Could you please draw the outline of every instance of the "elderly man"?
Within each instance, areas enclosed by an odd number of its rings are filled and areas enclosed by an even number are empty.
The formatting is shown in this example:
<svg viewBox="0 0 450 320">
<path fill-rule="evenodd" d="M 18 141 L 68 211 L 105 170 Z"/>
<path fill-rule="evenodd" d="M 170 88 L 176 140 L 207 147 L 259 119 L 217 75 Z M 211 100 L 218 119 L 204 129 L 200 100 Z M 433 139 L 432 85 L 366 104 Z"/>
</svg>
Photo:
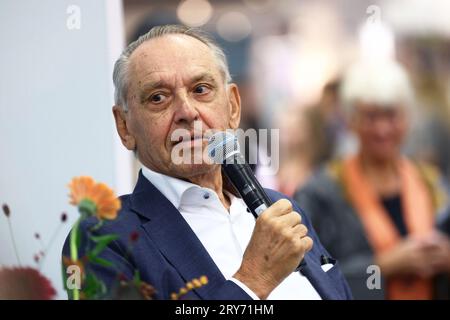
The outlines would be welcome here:
<svg viewBox="0 0 450 320">
<path fill-rule="evenodd" d="M 127 47 L 116 63 L 114 71 L 114 82 L 116 89 L 116 104 L 113 108 L 118 133 L 124 146 L 129 150 L 133 150 L 143 165 L 137 184 L 132 194 L 121 197 L 122 207 L 117 220 L 95 231 L 99 234 L 114 233 L 121 236 L 103 253 L 103 257 L 115 264 L 115 269 L 94 265 L 88 267 L 111 288 L 118 277 L 132 279 L 134 272 L 139 270 L 140 278 L 156 288 L 156 298 L 168 299 L 189 281 L 204 275 L 209 279 L 207 285 L 188 291 L 184 299 L 346 299 L 352 297 L 347 284 L 334 261 L 322 246 L 307 220 L 295 204 L 279 193 L 266 190 L 274 203 L 256 219 L 248 212 L 245 204 L 221 173 L 221 167 L 207 162 L 195 163 L 173 161 L 172 156 L 175 147 L 184 151 L 194 151 L 206 147 L 207 141 L 202 134 L 207 130 L 237 129 L 240 121 L 241 104 L 238 87 L 231 82 L 225 55 L 219 47 L 199 30 L 171 25 L 156 27 Z M 173 140 L 173 134 L 178 128 L 190 131 L 189 140 Z M 137 231 L 140 235 L 132 250 L 128 250 L 129 235 Z M 294 272 L 303 259 L 302 272 Z M 201 132 L 195 130 L 194 123 L 201 123 Z M 83 225 L 85 231 L 91 226 Z"/>
</svg>

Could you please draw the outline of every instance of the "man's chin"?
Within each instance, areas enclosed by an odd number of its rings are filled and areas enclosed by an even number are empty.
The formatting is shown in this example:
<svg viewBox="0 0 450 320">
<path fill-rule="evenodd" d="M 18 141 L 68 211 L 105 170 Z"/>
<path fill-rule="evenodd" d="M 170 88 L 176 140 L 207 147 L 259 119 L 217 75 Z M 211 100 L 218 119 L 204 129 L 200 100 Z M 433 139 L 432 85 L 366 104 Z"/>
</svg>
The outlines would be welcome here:
<svg viewBox="0 0 450 320">
<path fill-rule="evenodd" d="M 171 170 L 174 176 L 182 177 L 183 178 L 187 178 L 191 177 L 205 174 L 210 173 L 217 169 L 217 165 L 206 163 L 202 163 L 198 164 L 192 163 L 194 164 L 182 164 L 172 165 Z"/>
</svg>

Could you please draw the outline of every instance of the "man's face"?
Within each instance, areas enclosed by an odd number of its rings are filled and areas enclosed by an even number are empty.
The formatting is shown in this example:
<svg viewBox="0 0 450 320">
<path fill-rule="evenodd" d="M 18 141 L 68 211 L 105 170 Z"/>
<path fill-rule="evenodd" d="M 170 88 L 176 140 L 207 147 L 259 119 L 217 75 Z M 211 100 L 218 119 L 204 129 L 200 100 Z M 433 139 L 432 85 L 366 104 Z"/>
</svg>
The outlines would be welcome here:
<svg viewBox="0 0 450 320">
<path fill-rule="evenodd" d="M 203 139 L 181 142 L 173 141 L 172 135 L 176 129 L 189 130 L 192 138 L 212 129 L 223 130 L 230 128 L 237 129 L 240 118 L 240 99 L 236 85 L 226 85 L 217 61 L 210 48 L 195 38 L 183 35 L 165 35 L 165 36 L 147 41 L 138 47 L 130 57 L 129 84 L 127 99 L 129 112 L 124 113 L 116 105 L 114 112 L 119 133 L 125 146 L 129 149 L 138 151 L 139 160 L 150 169 L 179 178 L 186 178 L 210 172 L 214 167 L 205 163 L 197 164 L 189 163 L 175 164 L 172 158 L 172 151 L 174 147 L 183 152 L 190 150 L 192 154 L 207 145 L 207 141 Z M 197 129 L 201 125 L 201 132 L 194 132 L 194 121 Z"/>
</svg>

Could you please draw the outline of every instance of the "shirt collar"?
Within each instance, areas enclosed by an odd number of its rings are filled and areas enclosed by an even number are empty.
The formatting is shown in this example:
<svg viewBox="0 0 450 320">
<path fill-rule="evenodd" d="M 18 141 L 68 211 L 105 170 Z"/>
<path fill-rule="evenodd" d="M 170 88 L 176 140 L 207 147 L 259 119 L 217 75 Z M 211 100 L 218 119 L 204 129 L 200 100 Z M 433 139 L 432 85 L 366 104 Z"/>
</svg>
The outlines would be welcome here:
<svg viewBox="0 0 450 320">
<path fill-rule="evenodd" d="M 188 190 L 194 188 L 201 188 L 201 187 L 193 183 L 176 178 L 156 172 L 144 166 L 143 165 L 142 170 L 143 175 L 173 204 L 175 208 L 179 209 L 183 194 Z"/>
</svg>

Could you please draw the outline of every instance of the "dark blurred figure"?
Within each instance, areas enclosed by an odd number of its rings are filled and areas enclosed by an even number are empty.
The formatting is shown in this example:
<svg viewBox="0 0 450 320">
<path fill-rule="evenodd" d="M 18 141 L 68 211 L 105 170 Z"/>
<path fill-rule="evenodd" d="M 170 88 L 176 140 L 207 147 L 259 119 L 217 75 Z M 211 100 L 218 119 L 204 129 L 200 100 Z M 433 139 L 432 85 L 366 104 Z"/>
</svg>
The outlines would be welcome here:
<svg viewBox="0 0 450 320">
<path fill-rule="evenodd" d="M 437 37 L 428 37 L 414 37 L 403 39 L 400 46 L 399 56 L 406 64 L 411 76 L 416 95 L 416 101 L 418 105 L 417 123 L 407 144 L 407 152 L 415 158 L 432 163 L 437 166 L 450 184 L 450 97 L 449 93 L 450 51 L 450 44 L 447 39 L 441 39 Z"/>
<path fill-rule="evenodd" d="M 441 231 L 447 234 L 447 236 L 450 236 L 450 209 L 447 210 L 447 211 L 442 214 L 438 217 L 437 226 Z"/>
<path fill-rule="evenodd" d="M 340 80 L 336 79 L 326 84 L 323 90 L 322 96 L 318 104 L 311 108 L 311 117 L 316 124 L 320 126 L 319 130 L 323 131 L 325 136 L 320 145 L 317 147 L 318 153 L 316 161 L 316 165 L 319 165 L 330 160 L 335 157 L 340 157 L 348 153 L 353 147 L 353 141 L 348 131 L 344 115 L 342 109 L 339 96 Z"/>
<path fill-rule="evenodd" d="M 293 108 L 279 115 L 278 119 L 275 121 L 276 127 L 280 128 L 280 162 L 279 169 L 274 180 L 269 186 L 292 197 L 297 187 L 307 182 L 314 171 L 323 160 L 324 154 L 327 150 L 326 144 L 327 140 L 325 131 L 323 130 L 324 126 L 323 119 L 316 109 L 311 107 L 305 108 Z M 258 177 L 268 186 L 269 182 L 263 177 Z"/>
<path fill-rule="evenodd" d="M 436 215 L 448 209 L 448 192 L 438 171 L 429 165 L 413 162 L 402 155 L 401 148 L 408 129 L 413 97 L 408 77 L 401 66 L 397 63 L 385 61 L 377 64 L 358 63 L 353 66 L 344 77 L 341 90 L 345 110 L 350 127 L 360 141 L 356 155 L 331 162 L 318 172 L 294 197 L 300 206 L 311 215 L 313 225 L 327 250 L 338 260 L 356 299 L 419 299 L 448 298 L 448 278 L 442 279 L 440 275 L 450 273 L 450 243 L 448 237 L 435 229 Z M 379 289 L 369 289 L 368 280 L 373 273 L 371 265 L 380 266 L 382 282 Z"/>
<path fill-rule="evenodd" d="M 306 107 L 296 106 L 289 108 L 279 115 L 275 121 L 275 127 L 280 129 L 280 167 L 274 179 L 268 179 L 261 171 L 257 171 L 258 177 L 265 185 L 291 196 L 293 195 L 296 189 L 305 184 L 319 167 L 337 155 L 344 153 L 348 145 L 349 135 L 339 102 L 338 92 L 339 88 L 339 81 L 335 80 L 328 83 L 324 88 L 322 97 L 316 105 Z"/>
</svg>

